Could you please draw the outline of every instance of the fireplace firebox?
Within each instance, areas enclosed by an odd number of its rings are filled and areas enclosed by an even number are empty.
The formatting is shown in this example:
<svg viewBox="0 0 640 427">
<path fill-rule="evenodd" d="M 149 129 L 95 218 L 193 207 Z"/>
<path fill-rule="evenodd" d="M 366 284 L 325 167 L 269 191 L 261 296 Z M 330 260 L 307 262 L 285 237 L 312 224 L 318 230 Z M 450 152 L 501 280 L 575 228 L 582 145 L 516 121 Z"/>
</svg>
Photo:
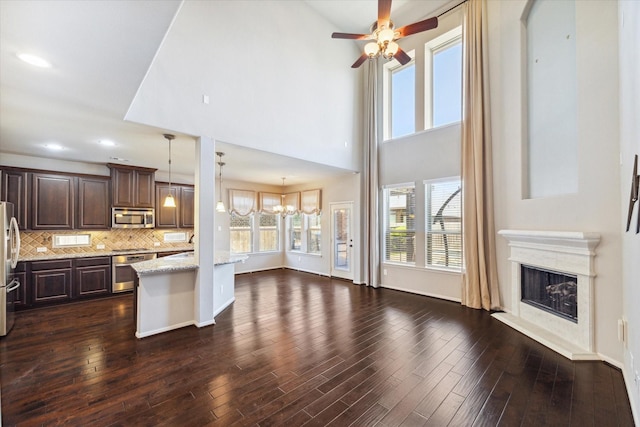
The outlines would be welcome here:
<svg viewBox="0 0 640 427">
<path fill-rule="evenodd" d="M 578 322 L 578 297 L 577 276 L 562 273 L 525 265 L 521 263 L 521 301 L 576 323 Z"/>
</svg>

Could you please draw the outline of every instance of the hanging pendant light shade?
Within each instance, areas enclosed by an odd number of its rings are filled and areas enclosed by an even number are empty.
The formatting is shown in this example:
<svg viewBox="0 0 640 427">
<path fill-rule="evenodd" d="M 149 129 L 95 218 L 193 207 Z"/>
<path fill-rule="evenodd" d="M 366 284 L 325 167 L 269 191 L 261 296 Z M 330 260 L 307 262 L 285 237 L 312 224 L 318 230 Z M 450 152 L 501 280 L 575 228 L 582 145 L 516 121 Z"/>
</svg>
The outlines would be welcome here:
<svg viewBox="0 0 640 427">
<path fill-rule="evenodd" d="M 218 156 L 219 160 L 217 163 L 219 166 L 219 186 L 218 197 L 219 199 L 216 205 L 216 211 L 222 213 L 226 211 L 225 206 L 222 200 L 222 169 L 225 164 L 225 163 L 221 161 L 222 157 L 225 154 L 222 152 L 216 152 L 217 157 Z"/>
<path fill-rule="evenodd" d="M 169 162 L 168 160 L 169 168 L 169 192 L 164 201 L 163 207 L 168 207 L 175 208 L 176 206 L 175 200 L 172 194 L 171 183 L 171 166 L 172 162 L 171 157 L 171 143 L 175 136 L 170 134 L 166 134 L 162 135 L 169 141 Z"/>
</svg>

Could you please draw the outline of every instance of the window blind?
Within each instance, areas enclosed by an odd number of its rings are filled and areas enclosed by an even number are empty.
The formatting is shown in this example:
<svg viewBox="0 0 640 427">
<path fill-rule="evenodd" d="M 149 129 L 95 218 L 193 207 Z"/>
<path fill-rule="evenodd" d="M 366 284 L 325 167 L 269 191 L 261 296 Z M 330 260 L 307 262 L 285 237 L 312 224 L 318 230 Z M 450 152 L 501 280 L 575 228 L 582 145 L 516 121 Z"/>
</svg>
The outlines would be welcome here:
<svg viewBox="0 0 640 427">
<path fill-rule="evenodd" d="M 308 214 L 317 214 L 321 213 L 321 189 L 316 189 L 314 190 L 307 190 L 301 192 L 301 212 Z"/>
<path fill-rule="evenodd" d="M 411 264 L 415 264 L 415 186 L 400 186 L 398 187 L 388 188 L 384 189 L 385 209 L 385 260 L 390 262 Z"/>
<path fill-rule="evenodd" d="M 255 207 L 256 195 L 255 191 L 247 190 L 243 190 L 229 189 L 230 209 L 230 213 L 235 214 L 241 216 L 246 216 L 250 215 L 256 211 Z"/>
<path fill-rule="evenodd" d="M 280 194 L 271 193 L 263 192 L 259 192 L 259 211 L 262 213 L 272 214 L 276 213 L 274 208 L 282 203 L 282 198 Z"/>
</svg>

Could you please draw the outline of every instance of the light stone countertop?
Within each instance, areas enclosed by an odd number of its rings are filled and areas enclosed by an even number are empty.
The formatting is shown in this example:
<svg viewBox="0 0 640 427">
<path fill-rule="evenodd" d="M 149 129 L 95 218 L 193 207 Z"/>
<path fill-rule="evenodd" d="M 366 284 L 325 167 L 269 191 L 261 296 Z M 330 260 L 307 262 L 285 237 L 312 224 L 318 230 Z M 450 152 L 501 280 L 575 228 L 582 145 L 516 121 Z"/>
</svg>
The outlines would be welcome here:
<svg viewBox="0 0 640 427">
<path fill-rule="evenodd" d="M 179 254 L 131 264 L 131 267 L 141 276 L 158 273 L 194 270 L 199 267 L 195 260 L 193 252 L 188 253 Z M 242 262 L 249 258 L 247 255 L 232 255 L 227 252 L 216 252 L 214 256 L 214 266 Z"/>
<path fill-rule="evenodd" d="M 33 256 L 19 257 L 19 261 L 39 261 L 74 258 L 90 258 L 94 257 L 126 255 L 150 253 L 157 253 L 183 251 L 193 251 L 193 245 L 185 245 L 166 248 L 138 249 L 140 250 L 114 250 L 110 249 L 100 250 L 94 250 L 85 252 L 71 253 L 54 253 L 55 249 Z"/>
</svg>

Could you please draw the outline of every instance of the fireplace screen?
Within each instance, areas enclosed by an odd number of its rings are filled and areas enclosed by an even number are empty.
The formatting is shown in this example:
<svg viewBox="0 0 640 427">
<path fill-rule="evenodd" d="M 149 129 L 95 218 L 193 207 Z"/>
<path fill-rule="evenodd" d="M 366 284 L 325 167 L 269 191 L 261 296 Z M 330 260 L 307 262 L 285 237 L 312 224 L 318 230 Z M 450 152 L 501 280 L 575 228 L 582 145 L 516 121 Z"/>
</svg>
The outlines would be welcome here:
<svg viewBox="0 0 640 427">
<path fill-rule="evenodd" d="M 578 318 L 577 301 L 577 276 L 569 275 L 524 265 L 521 265 L 521 301 L 577 323 Z"/>
</svg>

